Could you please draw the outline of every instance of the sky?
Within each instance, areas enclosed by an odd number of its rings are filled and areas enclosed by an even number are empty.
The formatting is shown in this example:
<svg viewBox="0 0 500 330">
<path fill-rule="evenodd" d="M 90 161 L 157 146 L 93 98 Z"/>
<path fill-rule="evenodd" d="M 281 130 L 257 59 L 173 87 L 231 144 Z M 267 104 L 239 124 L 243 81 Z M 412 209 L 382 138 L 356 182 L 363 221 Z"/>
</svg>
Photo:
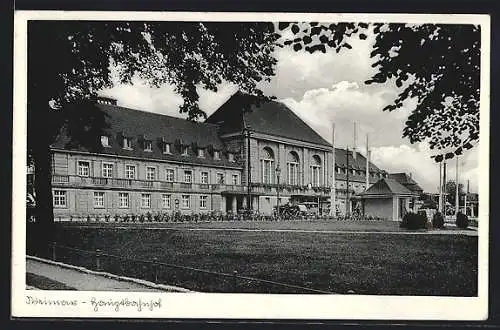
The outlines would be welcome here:
<svg viewBox="0 0 500 330">
<path fill-rule="evenodd" d="M 369 57 L 375 36 L 369 35 L 367 40 L 351 39 L 352 50 L 343 49 L 340 53 L 332 52 L 310 54 L 303 51 L 297 52 L 287 48 L 278 49 L 275 54 L 277 60 L 276 75 L 270 83 L 259 85 L 266 95 L 274 95 L 328 141 L 332 142 L 332 123 L 335 123 L 335 145 L 344 149 L 347 145 L 352 149 L 354 142 L 354 121 L 357 126 L 357 150 L 366 155 L 366 135 L 368 134 L 373 163 L 389 172 L 402 172 L 411 173 L 413 178 L 428 192 L 437 192 L 439 183 L 439 165 L 430 158 L 433 153 L 426 143 L 410 144 L 409 140 L 401 136 L 406 119 L 417 104 L 411 99 L 401 109 L 391 112 L 382 112 L 383 107 L 391 102 L 400 91 L 391 80 L 384 84 L 364 84 L 377 70 L 371 67 L 373 60 Z M 172 85 L 153 89 L 139 79 L 135 79 L 133 85 L 117 85 L 100 93 L 117 99 L 119 105 L 127 107 L 181 117 L 178 111 L 183 99 L 173 91 Z M 459 160 L 459 182 L 466 186 L 469 179 L 471 193 L 478 191 L 478 152 L 477 147 L 466 152 Z M 217 93 L 200 89 L 200 108 L 210 115 L 238 89 L 232 84 L 222 84 Z M 448 165 L 447 178 L 455 180 L 456 163 L 454 158 Z"/>
</svg>

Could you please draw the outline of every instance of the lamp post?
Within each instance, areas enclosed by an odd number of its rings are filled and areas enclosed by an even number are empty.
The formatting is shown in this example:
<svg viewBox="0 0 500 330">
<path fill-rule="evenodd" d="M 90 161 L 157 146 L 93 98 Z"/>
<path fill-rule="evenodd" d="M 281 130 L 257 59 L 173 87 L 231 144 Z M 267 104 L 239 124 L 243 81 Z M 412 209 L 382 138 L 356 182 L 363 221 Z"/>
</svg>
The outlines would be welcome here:
<svg viewBox="0 0 500 330">
<path fill-rule="evenodd" d="M 280 174 L 281 170 L 278 162 L 275 172 L 276 170 L 277 182 L 277 188 L 276 186 L 277 194 L 277 218 L 279 221 L 280 215 L 280 211 L 279 206 L 280 208 L 280 199 L 279 195 L 280 191 Z"/>
<path fill-rule="evenodd" d="M 251 167 L 250 154 L 251 156 L 250 149 L 250 140 L 251 136 L 250 127 L 248 126 L 246 127 L 245 128 L 245 133 L 247 141 L 247 207 L 248 211 L 253 210 L 252 202 L 251 189 Z"/>
</svg>

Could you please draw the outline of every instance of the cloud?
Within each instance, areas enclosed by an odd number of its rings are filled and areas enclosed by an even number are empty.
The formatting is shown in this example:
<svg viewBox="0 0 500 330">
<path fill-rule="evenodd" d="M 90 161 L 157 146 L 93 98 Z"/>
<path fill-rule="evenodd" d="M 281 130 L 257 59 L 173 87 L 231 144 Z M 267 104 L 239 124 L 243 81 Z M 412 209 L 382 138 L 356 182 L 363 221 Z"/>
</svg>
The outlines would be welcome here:
<svg viewBox="0 0 500 330">
<path fill-rule="evenodd" d="M 401 172 L 412 173 L 413 177 L 426 192 L 432 192 L 437 193 L 439 184 L 439 164 L 429 157 L 434 153 L 423 142 L 413 146 L 406 145 L 377 147 L 372 149 L 372 161 L 378 166 L 390 172 Z M 471 150 L 470 152 L 459 159 L 459 181 L 465 188 L 469 179 L 471 192 L 478 192 L 478 175 L 477 150 Z M 455 158 L 447 163 L 447 180 L 455 180 L 456 166 Z"/>
<path fill-rule="evenodd" d="M 317 52 L 311 54 L 305 51 L 295 51 L 289 48 L 278 49 L 275 54 L 278 61 L 276 69 L 276 76 L 270 86 L 267 90 L 271 93 L 280 98 L 284 98 L 291 97 L 296 98 L 302 96 L 306 91 L 327 86 L 343 81 L 353 81 L 362 84 L 377 71 L 370 65 L 374 62 L 370 57 L 370 53 L 375 40 L 373 34 L 369 32 L 367 40 L 360 40 L 355 37 L 348 40 L 352 47 L 351 50 L 343 49 L 340 53 L 330 50 L 325 53 Z"/>
<path fill-rule="evenodd" d="M 134 79 L 131 85 L 118 84 L 112 88 L 101 91 L 101 95 L 115 98 L 120 106 L 179 117 L 187 117 L 179 113 L 179 108 L 183 102 L 183 98 L 175 92 L 173 85 L 165 85 L 159 88 L 150 87 L 143 81 L 139 79 Z M 200 110 L 201 109 L 209 115 L 222 105 L 229 97 L 237 91 L 237 86 L 229 83 L 225 83 L 220 85 L 217 93 L 200 88 L 198 88 Z"/>
<path fill-rule="evenodd" d="M 382 108 L 387 104 L 387 94 L 396 94 L 397 90 L 374 91 L 368 88 L 361 88 L 357 82 L 342 81 L 325 88 L 319 88 L 306 91 L 298 101 L 292 98 L 287 98 L 282 100 L 293 111 L 316 130 L 326 139 L 331 141 L 331 123 L 335 121 L 336 129 L 336 145 L 340 146 L 353 145 L 353 122 L 357 122 L 358 128 L 358 147 L 364 143 L 366 134 L 370 134 L 370 145 L 375 146 L 401 144 L 405 143 L 402 134 L 404 122 L 415 104 L 409 103 L 403 108 L 393 112 L 382 112 Z"/>
</svg>

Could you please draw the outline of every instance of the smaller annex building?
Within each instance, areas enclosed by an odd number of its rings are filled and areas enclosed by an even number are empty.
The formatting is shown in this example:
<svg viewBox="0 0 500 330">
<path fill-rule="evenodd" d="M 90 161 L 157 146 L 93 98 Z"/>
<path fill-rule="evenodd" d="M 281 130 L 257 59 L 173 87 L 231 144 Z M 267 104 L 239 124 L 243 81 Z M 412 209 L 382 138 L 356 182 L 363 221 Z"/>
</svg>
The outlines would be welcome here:
<svg viewBox="0 0 500 330">
<path fill-rule="evenodd" d="M 416 212 L 417 208 L 417 200 L 420 195 L 418 184 L 414 183 L 417 187 L 413 190 L 396 180 L 396 176 L 389 175 L 389 177 L 380 179 L 366 191 L 361 193 L 360 196 L 362 200 L 364 215 L 382 218 L 391 219 L 394 221 L 400 221 L 408 211 Z M 406 176 L 402 176 L 398 174 L 398 178 L 403 178 L 407 179 Z"/>
</svg>

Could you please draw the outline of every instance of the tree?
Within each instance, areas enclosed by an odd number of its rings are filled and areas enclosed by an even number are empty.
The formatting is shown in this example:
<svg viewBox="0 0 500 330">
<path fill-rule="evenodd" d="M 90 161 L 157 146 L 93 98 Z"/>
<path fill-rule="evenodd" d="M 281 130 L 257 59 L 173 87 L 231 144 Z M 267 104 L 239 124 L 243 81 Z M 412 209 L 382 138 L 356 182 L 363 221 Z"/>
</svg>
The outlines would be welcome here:
<svg viewBox="0 0 500 330">
<path fill-rule="evenodd" d="M 277 36 L 271 23 L 126 22 L 75 21 L 30 21 L 28 28 L 28 153 L 35 166 L 38 221 L 27 235 L 30 251 L 40 251 L 54 238 L 51 184 L 51 156 L 49 147 L 62 128 L 69 130 L 76 143 L 92 143 L 100 130 L 104 129 L 105 119 L 93 102 L 99 90 L 114 85 L 109 69 L 113 66 L 117 68 L 120 83 L 131 83 L 133 76 L 139 76 L 153 86 L 172 84 L 185 101 L 179 110 L 193 120 L 206 114 L 199 110 L 197 87 L 217 91 L 217 86 L 224 81 L 234 83 L 243 91 L 265 98 L 256 85 L 261 81 L 273 77 L 276 60 L 273 56 Z"/>
<path fill-rule="evenodd" d="M 454 180 L 450 180 L 446 182 L 445 189 L 446 196 L 446 201 L 455 206 L 456 196 L 456 183 Z M 458 188 L 460 197 L 463 193 L 463 184 L 459 183 Z"/>
<path fill-rule="evenodd" d="M 339 34 L 346 37 L 357 36 L 361 39 L 367 39 L 367 34 L 374 33 L 376 37 L 371 56 L 375 61 L 372 66 L 378 69 L 377 73 L 364 83 L 385 83 L 392 80 L 402 90 L 393 102 L 385 107 L 383 111 L 393 111 L 402 107 L 405 101 L 415 97 L 418 104 L 407 119 L 403 134 L 413 143 L 426 141 L 432 149 L 437 151 L 434 157 L 437 162 L 459 155 L 466 149 L 472 148 L 479 140 L 480 62 L 480 26 L 472 25 L 416 24 L 388 24 L 376 23 L 371 25 L 364 23 L 354 24 L 280 23 L 279 27 L 281 31 L 289 30 L 293 37 L 284 38 L 282 45 L 287 45 L 298 51 L 304 50 L 313 53 L 319 51 L 325 53 L 328 47 L 337 51 L 343 48 L 352 48 L 346 40 L 338 38 Z M 442 150 L 453 150 L 446 153 Z"/>
</svg>

